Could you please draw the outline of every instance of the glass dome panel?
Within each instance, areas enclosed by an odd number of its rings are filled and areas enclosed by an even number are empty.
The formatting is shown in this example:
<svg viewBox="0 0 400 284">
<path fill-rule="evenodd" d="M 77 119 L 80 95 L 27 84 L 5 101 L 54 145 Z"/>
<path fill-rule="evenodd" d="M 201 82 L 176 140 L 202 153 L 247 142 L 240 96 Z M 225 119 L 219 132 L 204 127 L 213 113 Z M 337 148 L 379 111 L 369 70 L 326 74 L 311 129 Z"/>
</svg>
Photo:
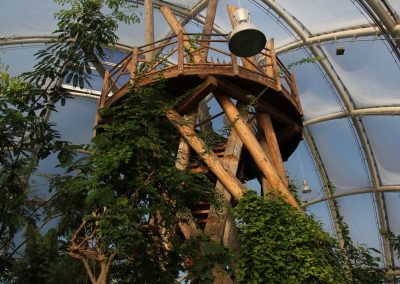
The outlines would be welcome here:
<svg viewBox="0 0 400 284">
<path fill-rule="evenodd" d="M 344 0 L 319 0 L 315 1 L 303 0 L 298 0 L 294 1 L 288 0 L 276 0 L 277 3 L 293 15 L 313 34 L 324 32 L 341 28 L 350 27 L 358 25 L 368 24 L 367 20 L 361 13 L 352 1 Z"/>
<path fill-rule="evenodd" d="M 292 67 L 290 71 L 294 73 L 296 82 L 298 89 L 303 110 L 305 120 L 314 118 L 325 115 L 342 111 L 341 102 L 334 90 L 327 80 L 323 75 L 315 63 L 304 63 Z M 310 57 L 310 53 L 300 49 L 280 55 L 278 56 L 287 67 L 290 64 L 295 64 L 305 58 Z"/>
<path fill-rule="evenodd" d="M 25 44 L 23 45 L 16 45 L 6 46 L 0 47 L 0 62 L 9 66 L 8 72 L 12 76 L 16 76 L 20 75 L 25 72 L 32 71 L 33 67 L 36 63 L 36 58 L 34 55 L 35 53 L 44 47 L 44 45 Z"/>
<path fill-rule="evenodd" d="M 372 148 L 382 184 L 385 185 L 391 185 L 400 184 L 400 153 L 398 149 L 399 148 L 400 134 L 400 118 L 397 116 L 364 116 L 362 119 Z"/>
<path fill-rule="evenodd" d="M 302 141 L 299 145 L 296 150 L 289 158 L 287 162 L 285 162 L 285 167 L 289 178 L 295 182 L 298 187 L 298 195 L 302 201 L 309 201 L 315 199 L 324 197 L 325 195 L 322 183 L 319 175 L 316 169 L 315 164 L 308 147 L 306 142 Z M 305 181 L 306 179 L 311 189 L 311 193 L 302 193 L 304 179 Z"/>
<path fill-rule="evenodd" d="M 335 188 L 335 192 L 345 192 L 354 189 L 368 187 L 370 186 L 368 174 L 366 170 L 361 151 L 351 127 L 348 119 L 344 118 L 310 125 L 309 127 L 322 161 L 323 162 L 329 178 Z"/>
<path fill-rule="evenodd" d="M 358 194 L 360 195 L 355 195 L 338 198 L 336 199 L 339 207 L 339 211 L 343 218 L 344 222 L 346 222 L 349 227 L 350 234 L 355 245 L 358 246 L 363 244 L 370 248 L 376 249 L 382 252 L 381 240 L 375 210 L 374 198 L 372 194 Z M 380 253 L 379 255 L 382 260 L 382 256 Z"/>
<path fill-rule="evenodd" d="M 400 67 L 391 54 L 383 41 L 370 37 L 366 37 L 358 40 L 324 45 L 323 48 L 329 60 L 344 83 L 350 94 L 357 108 L 363 108 L 386 105 L 400 105 L 400 94 L 398 90 L 400 89 Z M 336 55 L 336 47 L 343 47 L 345 51 L 344 55 L 340 56 Z"/>
<path fill-rule="evenodd" d="M 57 22 L 53 15 L 61 7 L 52 0 L 1 0 L 2 8 L 0 12 L 0 32 L 2 36 L 6 37 L 21 36 L 50 35 L 55 29 Z"/>
<path fill-rule="evenodd" d="M 183 7 L 189 10 L 190 9 L 191 9 L 199 2 L 201 1 L 197 0 L 165 0 L 163 2 L 171 3 L 172 4 Z"/>
<path fill-rule="evenodd" d="M 91 139 L 95 120 L 95 116 L 97 109 L 97 100 L 83 97 L 75 97 L 72 99 L 67 99 L 65 106 L 63 108 L 59 103 L 55 106 L 58 112 L 52 112 L 49 121 L 55 123 L 62 139 L 69 141 L 75 144 L 87 144 Z"/>
<path fill-rule="evenodd" d="M 325 200 L 325 202 L 320 202 L 306 207 L 306 213 L 312 215 L 314 215 L 317 221 L 318 220 L 322 224 L 322 228 L 331 235 L 331 236 L 336 237 L 336 233 L 332 219 L 332 216 L 328 206 L 328 204 Z"/>
<path fill-rule="evenodd" d="M 388 1 L 397 14 L 397 16 L 400 16 L 400 1 L 396 0 L 388 0 Z"/>
</svg>

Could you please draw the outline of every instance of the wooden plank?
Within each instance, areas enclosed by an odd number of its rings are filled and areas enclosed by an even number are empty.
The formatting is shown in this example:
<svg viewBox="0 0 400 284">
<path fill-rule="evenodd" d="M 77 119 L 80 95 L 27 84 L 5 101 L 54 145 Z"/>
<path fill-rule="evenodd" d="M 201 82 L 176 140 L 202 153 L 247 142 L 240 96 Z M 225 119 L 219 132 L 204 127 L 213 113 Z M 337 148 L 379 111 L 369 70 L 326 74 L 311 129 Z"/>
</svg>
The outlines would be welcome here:
<svg viewBox="0 0 400 284">
<path fill-rule="evenodd" d="M 279 147 L 278 141 L 273 126 L 270 115 L 266 113 L 259 113 L 257 116 L 258 123 L 264 134 L 265 139 L 267 146 L 269 150 L 271 160 L 281 179 L 288 187 L 288 181 L 281 154 Z"/>
<path fill-rule="evenodd" d="M 278 190 L 278 191 L 285 200 L 295 208 L 301 210 L 301 208 L 285 184 L 280 178 L 272 163 L 270 161 L 261 147 L 258 141 L 245 121 L 244 121 L 239 112 L 228 97 L 221 92 L 215 92 L 215 96 L 218 102 L 224 111 L 227 117 L 232 124 L 251 155 L 254 161 L 264 175 L 268 180 L 274 189 Z"/>
<path fill-rule="evenodd" d="M 185 121 L 176 111 L 172 110 L 166 110 L 166 116 L 173 124 L 190 145 L 193 150 L 199 155 L 210 169 L 221 182 L 225 186 L 229 192 L 235 199 L 240 200 L 242 196 L 245 189 L 242 183 L 233 175 L 225 170 L 223 166 L 216 155 L 211 151 L 207 149 L 207 146 L 204 141 L 199 138 L 193 129 L 186 125 L 185 126 Z"/>
</svg>

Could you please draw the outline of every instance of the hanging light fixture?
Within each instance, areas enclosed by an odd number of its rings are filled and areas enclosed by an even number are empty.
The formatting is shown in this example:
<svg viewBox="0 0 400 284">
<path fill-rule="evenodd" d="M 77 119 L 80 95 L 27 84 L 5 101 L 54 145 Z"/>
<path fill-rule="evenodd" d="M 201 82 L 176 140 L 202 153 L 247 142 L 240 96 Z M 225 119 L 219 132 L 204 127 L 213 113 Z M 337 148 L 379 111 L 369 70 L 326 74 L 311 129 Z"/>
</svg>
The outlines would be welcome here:
<svg viewBox="0 0 400 284">
<path fill-rule="evenodd" d="M 311 191 L 311 189 L 308 184 L 307 180 L 303 180 L 303 188 L 302 193 L 305 194 L 310 193 Z"/>
<path fill-rule="evenodd" d="M 260 53 L 265 46 L 267 40 L 265 36 L 254 24 L 250 23 L 249 18 L 249 10 L 242 8 L 238 8 L 234 14 L 234 17 L 237 23 L 236 28 L 232 32 L 230 36 L 229 43 L 229 50 L 237 56 L 242 57 L 250 57 Z"/>
</svg>

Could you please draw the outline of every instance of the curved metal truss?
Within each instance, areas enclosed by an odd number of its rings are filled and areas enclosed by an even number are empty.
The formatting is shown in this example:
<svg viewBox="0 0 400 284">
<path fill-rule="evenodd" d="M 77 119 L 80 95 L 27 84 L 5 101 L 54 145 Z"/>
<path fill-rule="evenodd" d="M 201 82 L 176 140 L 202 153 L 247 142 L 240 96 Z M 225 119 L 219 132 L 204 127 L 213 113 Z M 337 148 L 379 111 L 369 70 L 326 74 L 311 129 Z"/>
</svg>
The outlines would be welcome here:
<svg viewBox="0 0 400 284">
<path fill-rule="evenodd" d="M 343 111 L 318 117 L 305 121 L 305 126 L 304 136 L 316 164 L 319 174 L 324 185 L 329 182 L 329 177 L 326 172 L 311 134 L 306 127 L 316 123 L 347 117 L 353 126 L 365 159 L 366 167 L 369 172 L 371 186 L 367 188 L 357 189 L 343 193 L 331 194 L 328 186 L 324 186 L 325 190 L 325 197 L 309 201 L 307 205 L 313 204 L 327 200 L 333 219 L 338 236 L 341 235 L 336 221 L 337 212 L 331 201 L 334 198 L 364 193 L 374 193 L 375 197 L 379 227 L 384 230 L 388 227 L 384 201 L 382 193 L 389 191 L 400 191 L 400 186 L 383 186 L 379 176 L 374 154 L 369 142 L 361 117 L 365 115 L 400 115 L 400 106 L 386 106 L 361 109 L 356 108 L 347 89 L 328 59 L 318 62 L 343 103 Z M 400 18 L 394 13 L 394 9 L 384 0 L 355 0 L 371 19 L 374 24 L 366 26 L 360 26 L 326 32 L 322 34 L 314 35 L 307 30 L 304 25 L 283 9 L 273 0 L 262 0 L 261 2 L 273 12 L 278 20 L 290 27 L 300 39 L 276 48 L 278 54 L 299 48 L 308 47 L 314 57 L 326 57 L 319 44 L 326 42 L 343 39 L 349 39 L 367 36 L 384 36 L 392 49 L 393 53 L 400 59 Z M 207 7 L 207 0 L 201 0 L 190 10 L 181 6 L 163 0 L 152 0 L 156 8 L 165 5 L 182 18 L 182 26 L 191 21 L 195 21 L 203 25 L 205 20 L 199 13 Z M 0 46 L 9 45 L 46 43 L 54 40 L 54 36 L 30 36 L 24 37 L 0 38 Z M 388 241 L 383 237 L 383 245 L 386 267 L 393 266 L 392 253 Z M 121 44 L 114 47 L 122 51 L 130 51 L 131 47 Z M 214 25 L 214 32 L 222 34 L 227 32 Z M 143 5 L 144 0 L 134 1 Z"/>
</svg>

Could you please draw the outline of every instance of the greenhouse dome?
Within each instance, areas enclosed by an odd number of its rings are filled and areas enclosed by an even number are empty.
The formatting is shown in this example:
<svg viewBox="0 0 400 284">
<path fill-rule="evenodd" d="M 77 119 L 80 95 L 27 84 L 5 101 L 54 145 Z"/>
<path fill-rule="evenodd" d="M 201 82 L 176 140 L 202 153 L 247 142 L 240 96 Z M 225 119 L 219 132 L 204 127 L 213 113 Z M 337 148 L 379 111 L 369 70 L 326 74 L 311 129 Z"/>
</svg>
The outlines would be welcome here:
<svg viewBox="0 0 400 284">
<path fill-rule="evenodd" d="M 400 0 L 322 0 L 317 1 L 301 0 L 249 0 L 235 1 L 219 0 L 211 33 L 219 40 L 227 40 L 233 28 L 227 6 L 231 5 L 248 9 L 250 14 L 250 21 L 264 33 L 268 41 L 273 38 L 273 47 L 278 58 L 294 76 L 301 105 L 302 130 L 292 144 L 285 146 L 284 165 L 288 175 L 298 186 L 297 193 L 307 214 L 313 214 L 322 224 L 325 231 L 335 238 L 340 239 L 342 220 L 348 225 L 349 233 L 354 244 L 376 249 L 374 256 L 380 256 L 379 268 L 390 270 L 391 274 L 400 275 L 400 257 L 388 238 L 380 233 L 390 231 L 400 236 L 400 151 L 396 150 L 400 141 Z M 62 139 L 70 141 L 75 144 L 88 144 L 93 137 L 97 111 L 104 84 L 104 71 L 111 72 L 135 48 L 149 43 L 146 33 L 144 4 L 147 0 L 129 1 L 137 5 L 138 23 L 120 23 L 117 31 L 118 43 L 107 48 L 108 59 L 92 64 L 91 86 L 75 87 L 65 79 L 61 86 L 72 95 L 73 99 L 68 98 L 64 107 L 58 102 L 55 110 L 48 114 L 48 121 L 55 123 Z M 32 70 L 37 61 L 35 53 L 56 39 L 57 20 L 53 14 L 62 8 L 52 0 L 3 0 L 0 21 L 0 62 L 7 65 L 9 75 L 16 76 Z M 187 34 L 201 34 L 207 21 L 209 0 L 153 0 L 154 16 L 154 43 L 162 45 L 165 39 L 176 35 L 162 11 L 162 7 L 168 7 Z M 63 173 L 64 169 L 57 167 L 56 155 L 52 154 L 40 162 L 30 181 L 40 189 L 36 196 L 48 197 L 47 175 Z M 216 99 L 209 94 L 206 101 L 214 130 L 223 129 L 224 117 L 219 115 L 222 110 Z M 213 61 L 218 63 L 228 61 L 225 54 L 210 52 Z M 260 192 L 260 183 L 252 176 L 246 185 Z M 78 158 L 87 155 L 87 150 L 78 150 Z M 54 226 L 52 222 L 41 229 Z M 173 63 L 180 55 L 170 59 Z"/>
</svg>

